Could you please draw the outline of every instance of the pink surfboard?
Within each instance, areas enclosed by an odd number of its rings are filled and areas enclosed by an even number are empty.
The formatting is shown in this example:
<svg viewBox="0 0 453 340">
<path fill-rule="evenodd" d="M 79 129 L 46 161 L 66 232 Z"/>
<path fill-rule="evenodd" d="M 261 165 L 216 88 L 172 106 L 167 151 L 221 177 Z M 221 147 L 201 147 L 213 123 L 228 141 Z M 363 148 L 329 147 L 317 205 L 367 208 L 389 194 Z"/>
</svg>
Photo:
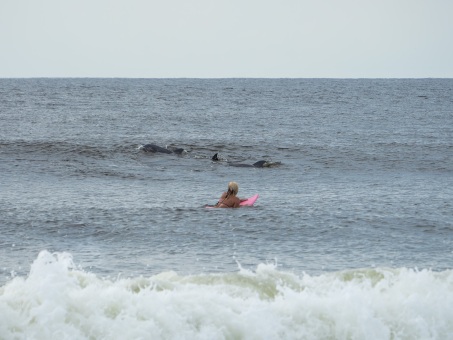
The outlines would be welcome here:
<svg viewBox="0 0 453 340">
<path fill-rule="evenodd" d="M 249 198 L 244 201 L 240 202 L 240 206 L 242 207 L 247 206 L 253 206 L 257 199 L 258 199 L 259 195 L 257 194 Z M 215 208 L 215 206 L 211 206 L 207 205 L 204 207 L 209 208 Z"/>
<path fill-rule="evenodd" d="M 259 195 L 257 194 L 253 196 L 244 201 L 240 202 L 240 206 L 253 206 L 256 200 L 258 199 Z"/>
</svg>

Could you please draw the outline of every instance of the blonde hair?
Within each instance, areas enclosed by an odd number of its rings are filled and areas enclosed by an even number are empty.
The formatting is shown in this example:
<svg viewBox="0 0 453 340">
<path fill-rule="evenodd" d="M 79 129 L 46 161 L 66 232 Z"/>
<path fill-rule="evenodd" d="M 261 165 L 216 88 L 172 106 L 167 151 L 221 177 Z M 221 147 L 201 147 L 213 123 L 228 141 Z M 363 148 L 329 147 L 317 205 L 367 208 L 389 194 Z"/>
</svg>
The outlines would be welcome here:
<svg viewBox="0 0 453 340">
<path fill-rule="evenodd" d="M 229 191 L 235 195 L 238 193 L 238 185 L 237 183 L 232 181 L 233 182 L 229 182 L 228 187 L 228 191 Z"/>
</svg>

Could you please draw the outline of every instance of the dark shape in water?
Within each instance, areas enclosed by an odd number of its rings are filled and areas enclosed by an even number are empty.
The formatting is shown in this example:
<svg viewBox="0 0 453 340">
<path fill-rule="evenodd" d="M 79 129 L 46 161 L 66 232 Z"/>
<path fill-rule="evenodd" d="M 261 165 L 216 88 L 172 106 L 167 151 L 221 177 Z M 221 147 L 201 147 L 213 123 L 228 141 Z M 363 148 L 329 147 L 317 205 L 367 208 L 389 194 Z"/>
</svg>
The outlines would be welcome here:
<svg viewBox="0 0 453 340">
<path fill-rule="evenodd" d="M 274 162 L 263 160 L 261 160 L 256 162 L 251 165 L 250 164 L 238 163 L 230 163 L 229 161 L 228 165 L 238 167 L 251 167 L 260 168 L 269 167 L 273 167 L 281 165 L 281 162 Z M 219 159 L 218 154 L 217 152 L 211 159 L 211 160 L 216 161 L 220 161 L 220 157 Z"/>
<path fill-rule="evenodd" d="M 159 153 L 164 153 L 169 154 L 173 153 L 177 154 L 181 154 L 186 150 L 182 148 L 177 148 L 172 150 L 165 148 L 159 146 L 154 144 L 147 144 L 143 146 L 142 147 L 141 149 L 146 152 Z"/>
</svg>

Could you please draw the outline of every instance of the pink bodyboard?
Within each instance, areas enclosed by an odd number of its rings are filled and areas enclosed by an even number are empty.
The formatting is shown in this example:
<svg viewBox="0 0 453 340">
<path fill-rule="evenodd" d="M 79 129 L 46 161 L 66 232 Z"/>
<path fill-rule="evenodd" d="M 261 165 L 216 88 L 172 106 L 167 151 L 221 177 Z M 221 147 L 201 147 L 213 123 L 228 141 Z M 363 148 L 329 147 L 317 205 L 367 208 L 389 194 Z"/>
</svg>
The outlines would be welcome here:
<svg viewBox="0 0 453 340">
<path fill-rule="evenodd" d="M 253 206 L 256 200 L 258 199 L 259 195 L 257 194 L 253 196 L 244 201 L 243 200 L 240 204 L 240 206 Z"/>
<path fill-rule="evenodd" d="M 258 199 L 259 195 L 257 194 L 249 198 L 244 201 L 240 202 L 240 206 L 242 207 L 247 206 L 253 206 L 256 200 Z M 215 208 L 215 206 L 211 206 L 207 205 L 206 208 Z"/>
</svg>

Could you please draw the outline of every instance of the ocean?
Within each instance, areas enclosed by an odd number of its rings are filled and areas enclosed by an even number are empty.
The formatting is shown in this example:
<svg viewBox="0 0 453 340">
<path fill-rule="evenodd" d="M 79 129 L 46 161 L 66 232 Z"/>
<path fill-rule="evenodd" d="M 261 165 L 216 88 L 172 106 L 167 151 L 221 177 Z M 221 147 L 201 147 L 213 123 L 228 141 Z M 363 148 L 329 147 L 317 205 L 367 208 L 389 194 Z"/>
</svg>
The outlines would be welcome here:
<svg viewBox="0 0 453 340">
<path fill-rule="evenodd" d="M 453 332 L 453 79 L 42 79 L 0 79 L 0 339 L 449 339 Z M 239 198 L 260 194 L 254 206 L 235 209 L 206 209 L 204 205 L 216 203 L 230 181 L 239 183 Z M 145 144 L 153 144 L 169 150 L 184 149 L 182 153 L 146 152 Z M 249 166 L 260 160 L 272 163 L 270 167 Z M 220 161 L 211 160 L 217 152 Z"/>
</svg>

